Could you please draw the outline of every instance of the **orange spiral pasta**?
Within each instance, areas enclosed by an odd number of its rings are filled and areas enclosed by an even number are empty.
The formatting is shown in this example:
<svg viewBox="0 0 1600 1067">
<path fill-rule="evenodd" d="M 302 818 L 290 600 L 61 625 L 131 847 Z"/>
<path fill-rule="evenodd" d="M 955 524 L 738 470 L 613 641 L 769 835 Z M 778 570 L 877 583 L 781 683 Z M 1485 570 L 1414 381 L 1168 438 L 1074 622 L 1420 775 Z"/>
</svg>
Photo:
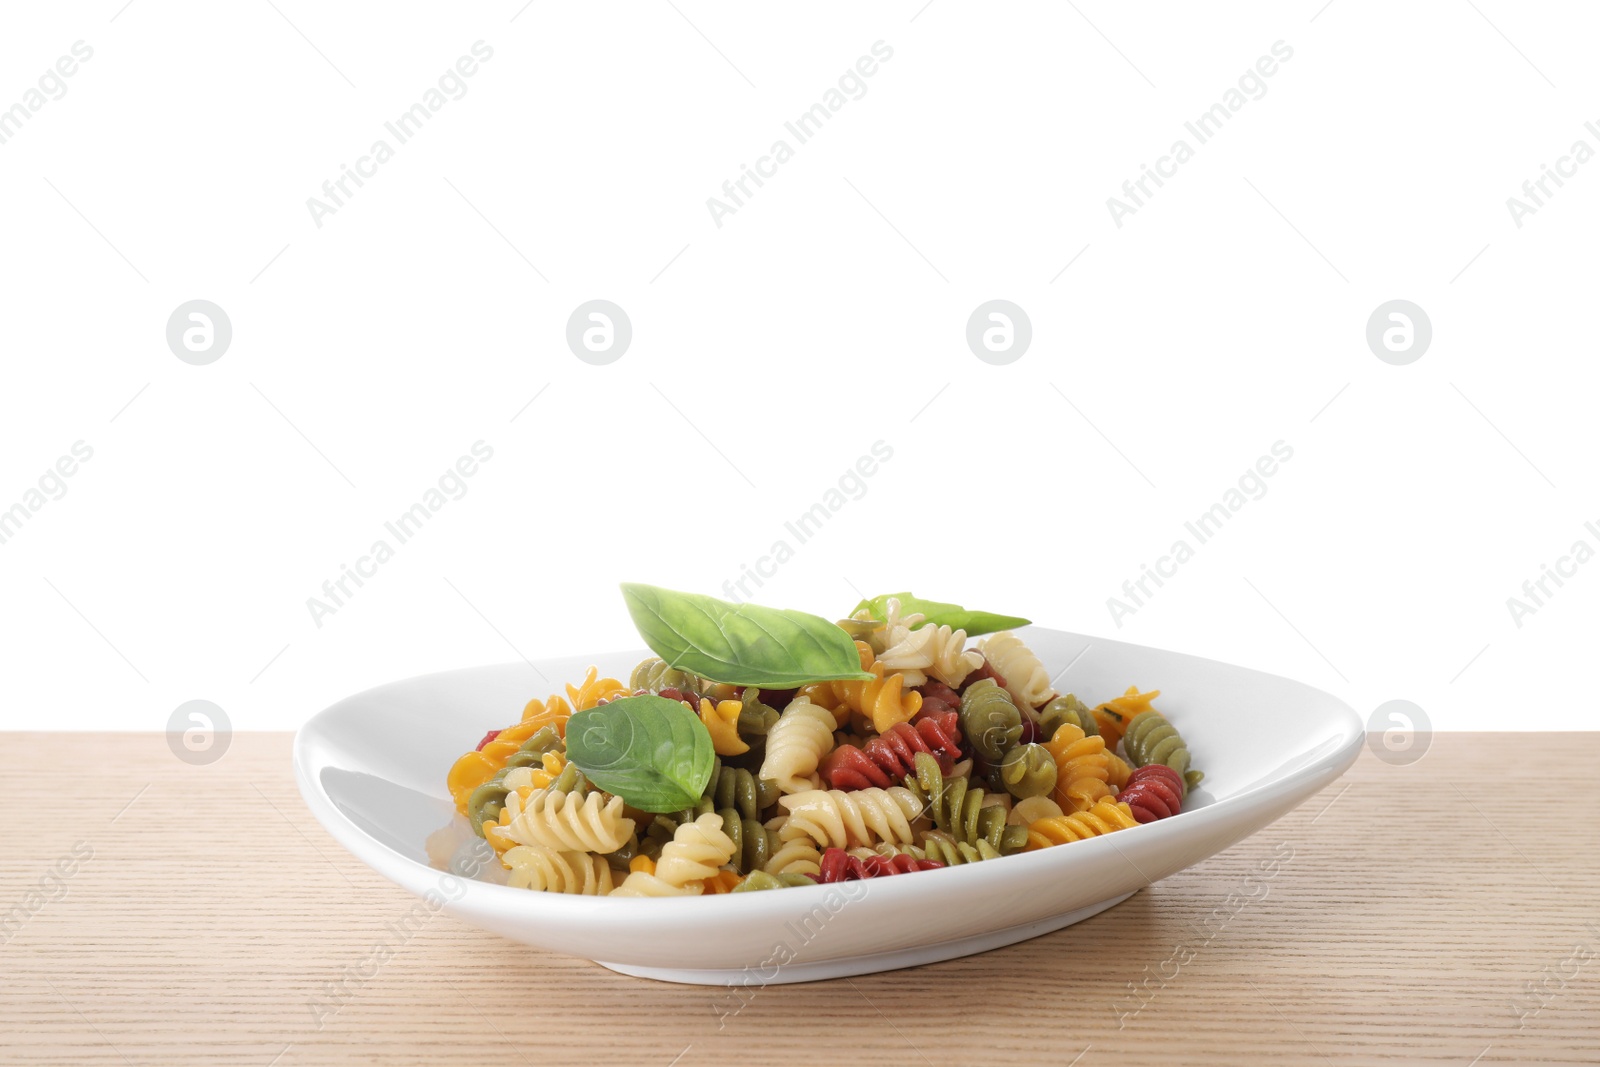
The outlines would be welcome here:
<svg viewBox="0 0 1600 1067">
<path fill-rule="evenodd" d="M 839 725 L 844 726 L 849 712 L 855 712 L 870 720 L 874 729 L 881 734 L 900 722 L 909 721 L 921 708 L 922 694 L 907 690 L 903 673 L 886 674 L 884 666 L 876 661 L 870 645 L 857 640 L 862 669 L 875 675 L 873 680 L 834 680 L 815 683 L 802 687 L 799 694 L 812 702 L 833 712 Z"/>
<path fill-rule="evenodd" d="M 729 892 L 743 880 L 743 876 L 733 871 L 727 870 L 720 870 L 714 875 L 702 880 L 703 894 L 720 894 Z"/>
<path fill-rule="evenodd" d="M 453 765 L 447 777 L 447 785 L 459 812 L 466 815 L 469 799 L 473 792 L 505 768 L 507 762 L 525 742 L 545 726 L 552 726 L 563 739 L 567 721 L 575 711 L 565 698 L 553 694 L 547 703 L 534 698 L 526 705 L 519 723 L 500 732 L 478 750 L 464 754 Z M 591 668 L 583 686 L 575 687 L 569 684 L 566 689 L 581 701 L 591 699 L 597 701 L 607 693 L 605 686 L 619 684 L 610 678 L 595 683 L 596 668 Z"/>
<path fill-rule="evenodd" d="M 1130 686 L 1124 695 L 1105 702 L 1093 709 L 1092 714 L 1108 749 L 1114 751 L 1127 730 L 1128 724 L 1134 716 L 1151 709 L 1151 701 L 1160 694 L 1159 689 L 1140 694 L 1137 686 Z"/>
<path fill-rule="evenodd" d="M 1067 813 L 1081 812 L 1089 809 L 1102 799 L 1111 796 L 1111 787 L 1108 783 L 1110 772 L 1105 739 L 1099 736 L 1086 736 L 1079 727 L 1071 723 L 1063 723 L 1044 747 L 1056 761 L 1058 775 L 1052 799 Z"/>
<path fill-rule="evenodd" d="M 590 710 L 601 702 L 630 694 L 632 690 L 621 682 L 613 678 L 597 679 L 598 669 L 592 665 L 588 670 L 584 681 L 576 686 L 569 683 L 565 688 L 574 711 Z"/>
<path fill-rule="evenodd" d="M 1029 826 L 1027 851 L 1073 842 L 1133 827 L 1138 825 L 1128 806 L 1105 797 L 1089 810 L 1056 818 L 1040 819 Z"/>
</svg>

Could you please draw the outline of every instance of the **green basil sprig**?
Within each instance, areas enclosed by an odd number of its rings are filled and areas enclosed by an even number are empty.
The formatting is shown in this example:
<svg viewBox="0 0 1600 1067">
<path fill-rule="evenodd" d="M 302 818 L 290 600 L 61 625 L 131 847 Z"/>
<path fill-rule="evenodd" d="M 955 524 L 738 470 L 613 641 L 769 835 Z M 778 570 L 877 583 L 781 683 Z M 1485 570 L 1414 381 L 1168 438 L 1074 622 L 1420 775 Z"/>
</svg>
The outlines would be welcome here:
<svg viewBox="0 0 1600 1067">
<path fill-rule="evenodd" d="M 851 615 L 866 609 L 877 619 L 886 618 L 888 600 L 893 597 L 900 601 L 902 614 L 921 613 L 927 617 L 917 628 L 928 625 L 945 625 L 962 630 L 970 637 L 1016 628 L 1031 624 L 1028 619 L 963 608 L 957 604 L 921 599 L 907 592 L 886 594 L 862 601 L 852 610 Z"/>
<path fill-rule="evenodd" d="M 566 729 L 567 757 L 590 781 L 604 791 L 621 797 L 626 804 L 647 812 L 670 812 L 693 806 L 700 799 L 713 770 L 715 755 L 710 733 L 698 717 L 679 701 L 652 695 L 624 697 L 571 716 Z"/>
<path fill-rule="evenodd" d="M 621 586 L 631 615 L 646 644 L 671 667 L 712 681 L 771 689 L 794 688 L 811 682 L 834 679 L 869 679 L 873 676 L 860 670 L 860 657 L 850 637 L 831 621 L 802 612 L 726 602 L 709 596 L 674 591 L 627 582 Z"/>
</svg>

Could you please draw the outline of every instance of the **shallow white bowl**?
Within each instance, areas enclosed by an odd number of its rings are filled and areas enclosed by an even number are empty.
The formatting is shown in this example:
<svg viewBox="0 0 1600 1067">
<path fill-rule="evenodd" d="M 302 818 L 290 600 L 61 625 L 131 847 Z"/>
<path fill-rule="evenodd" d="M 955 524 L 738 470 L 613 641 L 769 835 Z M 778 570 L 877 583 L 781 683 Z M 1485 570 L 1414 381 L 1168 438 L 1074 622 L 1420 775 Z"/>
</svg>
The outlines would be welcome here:
<svg viewBox="0 0 1600 1067">
<path fill-rule="evenodd" d="M 456 812 L 444 782 L 450 765 L 488 730 L 516 722 L 526 701 L 580 679 L 591 661 L 607 676 L 625 678 L 645 651 L 464 669 L 394 682 L 345 699 L 315 716 L 298 732 L 294 752 L 295 773 L 305 801 L 324 827 L 358 858 L 436 908 L 525 944 L 590 959 L 627 974 L 686 983 L 760 985 L 855 975 L 952 958 L 1031 938 L 1087 918 L 1267 826 L 1342 774 L 1357 757 L 1365 731 L 1357 715 L 1337 698 L 1294 681 L 1195 657 L 1030 626 L 1021 633 L 1052 671 L 1069 666 L 1054 684 L 1092 703 L 1120 694 L 1131 684 L 1163 691 L 1157 705 L 1181 731 L 1205 777 L 1181 815 L 1107 836 L 976 864 L 854 883 L 677 899 L 588 898 L 512 889 L 483 843 Z"/>
</svg>

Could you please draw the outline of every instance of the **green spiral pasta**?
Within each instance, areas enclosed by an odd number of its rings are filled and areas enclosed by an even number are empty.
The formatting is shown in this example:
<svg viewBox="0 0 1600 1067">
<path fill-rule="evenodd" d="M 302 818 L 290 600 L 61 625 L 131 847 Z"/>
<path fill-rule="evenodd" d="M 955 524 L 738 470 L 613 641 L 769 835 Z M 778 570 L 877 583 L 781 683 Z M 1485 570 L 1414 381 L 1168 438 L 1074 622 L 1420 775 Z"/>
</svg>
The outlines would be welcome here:
<svg viewBox="0 0 1600 1067">
<path fill-rule="evenodd" d="M 1086 736 L 1098 735 L 1099 731 L 1090 709 L 1072 694 L 1066 694 L 1052 699 L 1041 708 L 1039 714 L 1042 737 L 1046 739 L 1053 738 L 1057 729 L 1064 723 L 1071 723 L 1079 727 Z"/>
<path fill-rule="evenodd" d="M 701 694 L 709 685 L 698 677 L 671 667 L 660 657 L 650 657 L 640 662 L 632 671 L 629 681 L 630 690 L 645 689 L 653 692 L 672 687 Z"/>
<path fill-rule="evenodd" d="M 1026 843 L 1026 828 L 1006 826 L 1006 808 L 998 805 L 983 806 L 984 790 L 971 787 L 968 777 L 944 778 L 936 759 L 926 751 L 915 755 L 913 773 L 906 777 L 905 786 L 932 818 L 936 827 L 950 835 L 953 840 L 976 848 L 980 839 L 1001 854 L 1020 850 Z"/>
<path fill-rule="evenodd" d="M 814 885 L 814 881 L 802 874 L 772 874 L 759 870 L 754 870 L 730 891 L 733 892 L 744 892 Z"/>
<path fill-rule="evenodd" d="M 719 760 L 714 760 L 713 771 L 703 795 L 711 798 L 715 810 L 734 809 L 743 819 L 759 819 L 762 812 L 776 804 L 779 794 L 777 783 L 771 779 L 759 778 L 748 769 L 724 766 Z"/>
<path fill-rule="evenodd" d="M 722 816 L 724 832 L 734 844 L 735 848 L 731 864 L 740 873 L 754 872 L 763 869 L 781 845 L 777 832 L 766 829 L 758 820 L 740 817 L 733 808 L 722 808 L 716 813 Z"/>
<path fill-rule="evenodd" d="M 1009 694 L 989 678 L 983 678 L 967 687 L 961 698 L 959 713 L 962 734 L 978 754 L 991 763 L 998 763 L 1019 740 L 1022 732 L 1022 716 Z"/>
<path fill-rule="evenodd" d="M 1185 797 L 1189 788 L 1199 783 L 1204 773 L 1191 769 L 1191 755 L 1187 746 L 1178 732 L 1160 712 L 1148 709 L 1132 717 L 1123 739 L 1124 748 L 1134 766 L 1139 767 L 1155 764 L 1163 764 L 1176 771 L 1183 780 Z"/>
<path fill-rule="evenodd" d="M 998 776 L 1002 787 L 1014 798 L 1021 799 L 1049 794 L 1056 786 L 1058 775 L 1058 768 L 1053 756 L 1042 744 L 1027 744 L 1017 746 L 1007 753 L 999 768 Z"/>
<path fill-rule="evenodd" d="M 488 781 L 477 787 L 469 797 L 467 814 L 475 832 L 480 838 L 485 836 L 482 826 L 485 821 L 494 821 L 499 817 L 510 789 L 504 784 L 507 773 L 515 768 L 527 766 L 539 766 L 545 753 L 564 748 L 564 740 L 555 727 L 546 725 L 533 734 L 508 759 L 505 765 Z M 576 774 L 576 768 L 569 764 L 568 768 Z"/>
</svg>

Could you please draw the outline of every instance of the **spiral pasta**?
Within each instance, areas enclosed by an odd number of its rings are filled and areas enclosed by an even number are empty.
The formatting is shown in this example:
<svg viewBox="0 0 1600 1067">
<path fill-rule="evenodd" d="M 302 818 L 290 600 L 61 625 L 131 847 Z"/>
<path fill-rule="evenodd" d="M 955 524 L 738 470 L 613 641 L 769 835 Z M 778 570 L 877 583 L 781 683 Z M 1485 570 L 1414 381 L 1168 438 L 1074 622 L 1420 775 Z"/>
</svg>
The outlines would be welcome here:
<svg viewBox="0 0 1600 1067">
<path fill-rule="evenodd" d="M 1183 795 L 1203 777 L 1202 773 L 1191 769 L 1191 755 L 1184 741 L 1177 731 L 1161 713 L 1152 709 L 1136 715 L 1129 723 L 1124 739 L 1124 747 L 1136 768 L 1154 764 L 1164 764 L 1177 772 L 1183 782 Z"/>
<path fill-rule="evenodd" d="M 1079 727 L 1086 736 L 1099 734 L 1099 730 L 1091 709 L 1071 693 L 1052 698 L 1039 711 L 1039 725 L 1044 737 L 1051 738 L 1062 723 L 1070 722 Z"/>
<path fill-rule="evenodd" d="M 821 762 L 833 749 L 836 720 L 833 713 L 800 695 L 788 705 L 768 733 L 765 753 L 759 776 L 775 781 L 781 793 L 790 794 L 815 789 L 819 783 L 818 768 Z"/>
<path fill-rule="evenodd" d="M 821 854 L 814 841 L 808 836 L 801 836 L 791 840 L 782 840 L 781 825 L 786 824 L 788 817 L 780 817 L 771 821 L 780 823 L 780 828 L 774 829 L 769 823 L 768 832 L 779 834 L 779 845 L 761 868 L 766 873 L 776 875 L 799 875 L 818 874 Z"/>
<path fill-rule="evenodd" d="M 779 805 L 790 815 L 779 835 L 785 842 L 805 836 L 820 846 L 845 848 L 885 841 L 907 845 L 914 840 L 912 823 L 923 814 L 922 799 L 906 788 L 892 787 L 888 789 L 872 788 L 848 792 L 837 790 L 810 790 L 780 797 Z"/>
<path fill-rule="evenodd" d="M 948 774 L 961 754 L 958 713 L 951 711 L 929 716 L 925 707 L 914 722 L 896 724 L 889 730 L 858 745 L 848 743 L 839 745 L 823 761 L 819 769 L 822 780 L 829 788 L 854 789 L 873 787 L 885 788 L 898 781 L 911 771 L 916 752 L 928 752 L 935 757 L 944 771 Z"/>
<path fill-rule="evenodd" d="M 613 890 L 612 868 L 602 859 L 581 851 L 563 851 L 540 845 L 516 845 L 506 852 L 503 861 L 509 870 L 508 884 L 516 888 L 580 895 L 605 895 Z"/>
<path fill-rule="evenodd" d="M 1091 808 L 1101 799 L 1111 795 L 1109 780 L 1109 759 L 1105 753 L 1105 740 L 1099 736 L 1085 737 L 1080 729 L 1071 723 L 1064 723 L 1044 746 L 1056 762 L 1058 774 L 1053 797 L 1065 812 L 1080 812 Z"/>
<path fill-rule="evenodd" d="M 494 831 L 519 844 L 542 845 L 561 850 L 609 853 L 621 848 L 634 832 L 635 821 L 623 815 L 623 800 L 617 796 L 603 802 L 600 792 L 592 792 L 584 796 L 551 788 L 534 793 L 524 799 L 518 792 L 507 796 L 504 822 Z"/>
<path fill-rule="evenodd" d="M 968 686 L 962 695 L 959 716 L 962 733 L 975 752 L 991 763 L 998 763 L 1020 739 L 1022 732 L 1022 716 L 1009 694 L 992 679 L 986 677 Z"/>
<path fill-rule="evenodd" d="M 1146 711 L 1152 710 L 1151 703 L 1160 693 L 1159 689 L 1141 694 L 1136 686 L 1130 686 L 1123 695 L 1108 701 L 1094 708 L 1092 714 L 1109 750 L 1115 750 L 1133 718 Z"/>
<path fill-rule="evenodd" d="M 824 884 L 881 877 L 940 868 L 942 863 L 902 853 L 887 855 L 872 853 L 862 856 L 853 855 L 839 848 L 829 848 L 823 854 L 818 881 Z"/>
<path fill-rule="evenodd" d="M 833 680 L 809 684 L 800 689 L 799 695 L 820 706 L 836 712 L 836 725 L 844 722 L 838 713 L 847 709 L 869 718 L 875 731 L 882 734 L 896 723 L 910 720 L 922 706 L 921 694 L 907 688 L 905 675 L 897 673 L 887 674 L 883 665 L 877 662 L 871 648 L 859 640 L 856 644 L 860 654 L 862 669 L 874 675 L 872 680 Z"/>
<path fill-rule="evenodd" d="M 1138 825 L 1127 805 L 1120 804 L 1110 798 L 1104 798 L 1088 810 L 1058 817 L 1038 820 L 1028 827 L 1027 834 L 1029 851 L 1099 836 Z"/>
<path fill-rule="evenodd" d="M 1010 795 L 1019 799 L 1049 794 L 1055 789 L 1059 772 L 1052 753 L 1041 744 L 1026 744 L 1015 747 L 1006 755 L 999 768 L 999 783 Z"/>
<path fill-rule="evenodd" d="M 616 679 L 612 678 L 598 678 L 598 668 L 591 666 L 582 682 L 575 686 L 569 683 L 565 689 L 574 712 L 592 709 L 601 703 L 631 693 L 631 689 Z"/>
<path fill-rule="evenodd" d="M 843 623 L 867 677 L 814 682 L 777 698 L 754 687 L 717 682 L 670 668 L 659 657 L 642 661 L 624 684 L 591 668 L 561 695 L 529 701 L 516 725 L 492 731 L 453 764 L 445 781 L 456 807 L 498 854 L 513 888 L 586 895 L 679 896 L 755 891 L 884 876 L 979 862 L 1120 830 L 1177 814 L 1200 776 L 1178 731 L 1136 687 L 1092 709 L 1072 694 L 1055 695 L 1037 657 L 1013 633 L 999 633 L 968 650 L 964 631 L 925 624 L 894 597 L 882 621 L 863 617 Z M 693 715 L 697 746 L 710 742 L 712 768 L 699 797 L 680 811 L 639 810 L 649 793 L 619 784 L 626 797 L 605 792 L 568 759 L 565 734 L 569 718 L 637 692 L 681 702 Z M 661 714 L 661 707 L 635 701 L 626 716 Z"/>
<path fill-rule="evenodd" d="M 1006 680 L 1006 688 L 1020 707 L 1034 709 L 1046 703 L 1055 695 L 1048 672 L 1038 658 L 1022 640 L 1009 631 L 1003 631 L 981 640 L 979 646 L 983 655 Z"/>
<path fill-rule="evenodd" d="M 1006 809 L 998 805 L 985 805 L 984 789 L 970 787 L 968 778 L 944 778 L 935 759 L 925 753 L 917 753 L 913 775 L 906 778 L 906 789 L 928 814 L 938 829 L 946 832 L 956 841 L 975 846 L 980 839 L 1001 853 L 1019 850 L 1025 838 L 1006 826 Z"/>
<path fill-rule="evenodd" d="M 484 823 L 497 821 L 507 795 L 514 789 L 544 787 L 551 784 L 552 778 L 533 772 L 535 766 L 553 775 L 564 770 L 565 760 L 557 751 L 563 743 L 553 726 L 546 725 L 541 727 L 508 756 L 498 761 L 500 765 L 490 778 L 466 794 L 464 810 L 476 834 L 484 836 Z M 457 804 L 461 809 L 461 797 L 457 795 Z"/>
<path fill-rule="evenodd" d="M 703 680 L 691 674 L 669 667 L 665 661 L 658 657 L 649 657 L 639 663 L 630 674 L 629 689 L 633 691 L 643 690 L 658 694 L 662 689 L 671 687 L 685 691 L 702 692 L 706 687 Z"/>
<path fill-rule="evenodd" d="M 702 894 L 704 879 L 717 877 L 719 868 L 730 861 L 734 852 L 734 844 L 722 830 L 722 819 L 713 813 L 678 827 L 671 842 L 663 847 L 660 859 L 655 862 L 653 870 L 635 870 L 610 894 L 614 896 L 685 896 Z"/>
<path fill-rule="evenodd" d="M 1146 823 L 1178 814 L 1181 810 L 1183 782 L 1177 772 L 1163 764 L 1150 764 L 1133 771 L 1127 787 L 1117 795 L 1119 802 L 1127 804 L 1137 822 Z"/>
<path fill-rule="evenodd" d="M 966 649 L 966 633 L 962 630 L 953 630 L 947 625 L 925 625 L 915 629 L 902 623 L 888 629 L 884 651 L 877 653 L 877 659 L 886 669 L 904 673 L 906 685 L 917 686 L 924 684 L 930 676 L 948 686 L 960 686 L 969 674 L 983 664 L 983 655 L 977 651 Z M 898 610 L 898 599 L 890 599 L 891 610 Z M 921 615 L 911 617 L 920 620 Z"/>
<path fill-rule="evenodd" d="M 740 736 L 738 726 L 745 705 L 739 700 L 723 700 L 714 702 L 708 698 L 700 698 L 698 709 L 698 715 L 712 737 L 714 752 L 720 756 L 733 756 L 748 752 L 750 747 Z"/>
</svg>

